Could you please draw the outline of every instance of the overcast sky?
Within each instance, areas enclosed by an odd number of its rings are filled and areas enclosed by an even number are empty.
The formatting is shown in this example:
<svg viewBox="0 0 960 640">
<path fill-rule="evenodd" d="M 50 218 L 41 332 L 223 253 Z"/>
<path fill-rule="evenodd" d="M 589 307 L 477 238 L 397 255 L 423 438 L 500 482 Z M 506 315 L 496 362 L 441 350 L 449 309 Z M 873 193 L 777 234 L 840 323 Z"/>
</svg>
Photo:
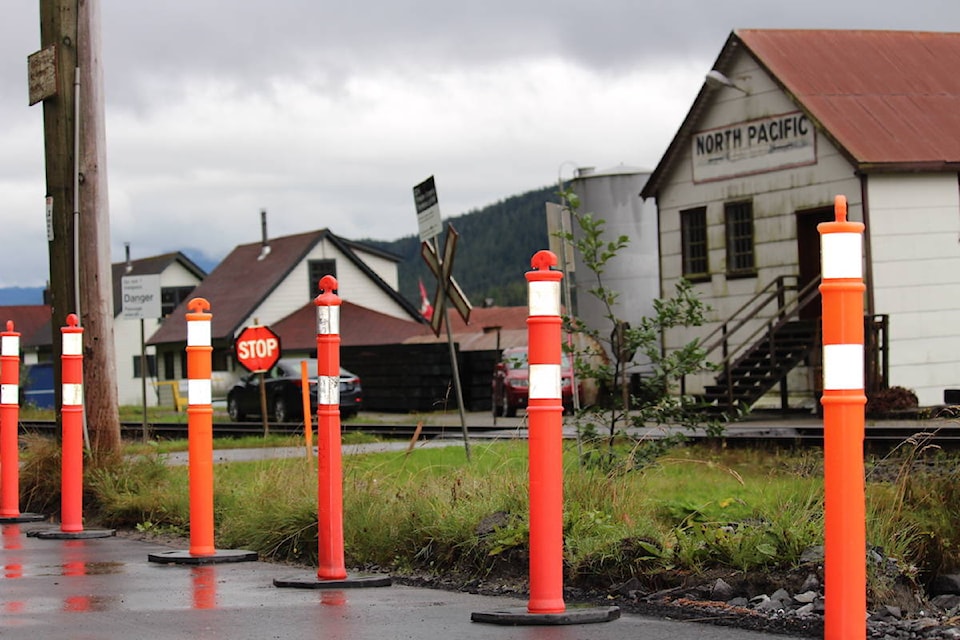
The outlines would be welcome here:
<svg viewBox="0 0 960 640">
<path fill-rule="evenodd" d="M 260 240 L 259 210 L 267 209 L 270 236 L 286 235 L 325 227 L 348 239 L 393 239 L 417 233 L 412 186 L 434 174 L 444 219 L 571 177 L 576 166 L 653 168 L 669 143 L 731 30 L 739 28 L 832 28 L 960 30 L 960 3 L 955 0 L 808 0 L 804 2 L 676 0 L 490 0 L 454 3 L 449 0 L 318 2 L 311 0 L 101 0 L 112 262 L 122 260 L 124 242 L 129 242 L 134 259 L 174 250 L 199 250 L 218 260 L 238 244 Z M 39 0 L 5 0 L 0 42 L 0 184 L 3 228 L 0 256 L 0 286 L 43 286 L 49 273 L 44 218 L 42 105 L 28 107 L 26 56 L 40 48 Z"/>
</svg>

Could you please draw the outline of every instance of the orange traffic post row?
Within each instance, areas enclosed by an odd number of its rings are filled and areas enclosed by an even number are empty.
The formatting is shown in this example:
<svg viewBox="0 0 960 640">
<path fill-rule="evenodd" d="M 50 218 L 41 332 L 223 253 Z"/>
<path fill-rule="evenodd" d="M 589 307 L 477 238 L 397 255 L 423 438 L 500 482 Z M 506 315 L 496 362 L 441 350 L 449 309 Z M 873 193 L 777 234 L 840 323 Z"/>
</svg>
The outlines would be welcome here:
<svg viewBox="0 0 960 640">
<path fill-rule="evenodd" d="M 0 524 L 40 521 L 44 519 L 42 515 L 31 513 L 22 513 L 19 508 L 19 405 L 20 333 L 14 331 L 14 322 L 8 321 L 4 332 L 0 333 Z"/>
<path fill-rule="evenodd" d="M 333 276 L 325 275 L 319 282 L 320 294 L 314 301 L 317 308 L 317 389 L 318 397 L 317 420 L 318 470 L 318 523 L 319 563 L 317 575 L 319 580 L 341 580 L 347 577 L 344 561 L 342 510 L 342 459 L 339 404 L 340 333 L 340 314 L 341 298 L 336 294 L 337 282 Z"/>
<path fill-rule="evenodd" d="M 83 359 L 83 331 L 76 314 L 71 313 L 66 318 L 67 326 L 61 327 L 62 346 L 61 351 L 61 419 L 62 423 L 61 446 L 61 525 L 59 531 L 54 529 L 37 532 L 35 537 L 43 539 L 83 539 L 115 536 L 115 529 L 84 529 L 82 510 L 83 482 L 84 416 Z"/>
<path fill-rule="evenodd" d="M 527 608 L 529 613 L 557 613 L 565 611 L 563 596 L 563 500 L 561 359 L 562 345 L 560 307 L 560 283 L 563 273 L 549 269 L 557 264 L 557 257 L 549 251 L 541 251 L 534 255 L 530 265 L 536 270 L 525 273 L 529 292 L 528 341 L 529 383 L 528 416 L 529 425 L 530 595 Z"/>
<path fill-rule="evenodd" d="M 61 530 L 66 533 L 82 532 L 83 454 L 83 365 L 82 344 L 83 328 L 79 327 L 77 315 L 72 313 L 67 316 L 67 326 L 61 327 L 62 343 L 61 358 L 62 400 L 61 404 L 62 430 Z"/>
<path fill-rule="evenodd" d="M 863 456 L 864 430 L 864 348 L 862 242 L 864 227 L 862 223 L 846 221 L 847 203 L 843 195 L 835 198 L 835 222 L 820 223 L 822 254 L 823 376 L 824 440 L 825 526 L 825 640 L 863 640 L 866 636 L 866 561 L 865 486 Z"/>
<path fill-rule="evenodd" d="M 214 543 L 213 500 L 212 387 L 212 349 L 211 330 L 212 314 L 208 313 L 211 304 L 204 298 L 194 298 L 188 303 L 186 352 L 188 388 L 188 433 L 190 520 L 190 554 L 194 556 L 213 556 L 216 552 Z"/>
<path fill-rule="evenodd" d="M 393 582 L 389 576 L 366 575 L 349 576 L 344 565 L 342 453 L 340 407 L 340 312 L 342 301 L 336 292 L 338 285 L 336 278 L 327 274 L 319 280 L 320 294 L 313 300 L 317 310 L 317 405 L 318 489 L 318 568 L 316 574 L 306 579 L 298 577 L 273 580 L 276 587 L 327 589 L 375 587 L 388 586 Z"/>
<path fill-rule="evenodd" d="M 198 296 L 187 303 L 188 311 L 185 315 L 187 327 L 186 357 L 188 393 L 188 470 L 190 525 L 190 545 L 188 551 L 178 550 L 148 554 L 148 561 L 170 564 L 199 565 L 252 561 L 259 559 L 256 552 L 245 550 L 217 550 L 214 544 L 213 418 L 212 397 L 212 317 L 209 301 Z"/>
<path fill-rule="evenodd" d="M 7 321 L 7 330 L 0 335 L 0 520 L 14 519 L 19 517 L 19 452 L 18 436 L 19 404 L 19 350 L 20 334 L 13 330 L 13 322 Z"/>
<path fill-rule="evenodd" d="M 507 625 L 561 625 L 605 622 L 619 618 L 619 607 L 567 609 L 563 598 L 563 446 L 562 357 L 561 282 L 563 273 L 552 268 L 558 265 L 557 255 L 542 249 L 530 259 L 533 270 L 525 274 L 528 285 L 528 362 L 529 550 L 529 601 L 524 611 L 503 610 L 471 613 L 471 621 Z"/>
</svg>

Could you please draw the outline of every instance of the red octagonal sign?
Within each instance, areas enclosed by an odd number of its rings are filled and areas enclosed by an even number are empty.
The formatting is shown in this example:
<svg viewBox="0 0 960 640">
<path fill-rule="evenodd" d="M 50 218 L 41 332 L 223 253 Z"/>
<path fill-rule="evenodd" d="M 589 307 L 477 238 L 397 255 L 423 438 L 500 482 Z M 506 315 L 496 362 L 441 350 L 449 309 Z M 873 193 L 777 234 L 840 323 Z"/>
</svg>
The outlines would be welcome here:
<svg viewBox="0 0 960 640">
<path fill-rule="evenodd" d="M 238 336 L 235 342 L 235 350 L 238 361 L 242 366 L 254 373 L 266 371 L 273 367 L 280 357 L 281 352 L 279 336 L 266 326 L 257 325 L 244 328 Z"/>
</svg>

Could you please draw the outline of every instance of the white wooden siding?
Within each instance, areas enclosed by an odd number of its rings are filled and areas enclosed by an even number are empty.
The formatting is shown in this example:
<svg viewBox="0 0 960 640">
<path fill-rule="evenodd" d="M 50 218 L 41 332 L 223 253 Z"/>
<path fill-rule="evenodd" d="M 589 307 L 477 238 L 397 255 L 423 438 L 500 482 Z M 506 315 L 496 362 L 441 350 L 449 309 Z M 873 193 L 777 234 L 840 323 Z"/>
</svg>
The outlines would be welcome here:
<svg viewBox="0 0 960 640">
<path fill-rule="evenodd" d="M 871 175 L 868 180 L 869 219 L 873 269 L 875 312 L 890 315 L 890 384 L 912 389 L 923 406 L 943 403 L 943 389 L 960 387 L 960 283 L 960 198 L 956 173 L 944 174 L 897 174 Z"/>
</svg>

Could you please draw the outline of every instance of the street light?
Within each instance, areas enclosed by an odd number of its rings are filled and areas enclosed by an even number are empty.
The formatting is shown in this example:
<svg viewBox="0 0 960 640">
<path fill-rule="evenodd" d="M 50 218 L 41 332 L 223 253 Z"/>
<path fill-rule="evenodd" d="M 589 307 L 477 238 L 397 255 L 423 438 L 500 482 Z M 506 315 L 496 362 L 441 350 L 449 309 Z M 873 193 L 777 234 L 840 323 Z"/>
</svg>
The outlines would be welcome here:
<svg viewBox="0 0 960 640">
<path fill-rule="evenodd" d="M 713 69 L 706 73 L 705 80 L 706 84 L 711 88 L 716 89 L 725 87 L 737 90 L 748 96 L 750 92 L 738 85 L 726 75 L 715 69 Z"/>
</svg>

